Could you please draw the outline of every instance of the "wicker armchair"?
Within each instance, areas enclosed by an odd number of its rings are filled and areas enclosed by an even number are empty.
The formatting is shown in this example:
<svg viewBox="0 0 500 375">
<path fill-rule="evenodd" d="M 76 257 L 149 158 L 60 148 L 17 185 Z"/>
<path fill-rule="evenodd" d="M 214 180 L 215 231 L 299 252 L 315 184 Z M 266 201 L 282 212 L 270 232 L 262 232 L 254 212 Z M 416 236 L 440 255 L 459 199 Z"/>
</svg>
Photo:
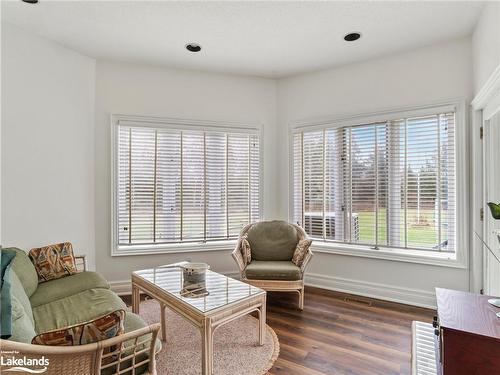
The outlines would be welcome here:
<svg viewBox="0 0 500 375">
<path fill-rule="evenodd" d="M 292 261 L 293 254 L 296 246 L 300 240 L 309 238 L 306 232 L 300 226 L 282 221 L 269 221 L 245 225 L 241 232 L 232 255 L 238 266 L 242 281 L 263 289 L 267 291 L 280 291 L 297 292 L 299 296 L 299 307 L 302 311 L 304 304 L 304 277 L 305 271 L 313 255 L 312 251 L 308 249 L 300 267 L 296 266 Z M 251 262 L 247 263 L 243 256 L 242 245 L 244 237 L 249 241 L 252 257 Z"/>
</svg>

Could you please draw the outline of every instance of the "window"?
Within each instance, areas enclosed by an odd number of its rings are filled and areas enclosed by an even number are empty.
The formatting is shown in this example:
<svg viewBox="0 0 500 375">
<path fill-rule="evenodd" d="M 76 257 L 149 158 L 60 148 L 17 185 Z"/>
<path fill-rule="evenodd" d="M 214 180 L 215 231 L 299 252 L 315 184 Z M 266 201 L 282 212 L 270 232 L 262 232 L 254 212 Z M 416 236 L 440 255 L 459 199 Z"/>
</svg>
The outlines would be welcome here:
<svg viewBox="0 0 500 375">
<path fill-rule="evenodd" d="M 159 127 L 140 125 L 120 120 L 115 129 L 115 240 L 118 250 L 126 251 L 138 246 L 146 248 L 156 245 L 192 242 L 203 242 L 236 238 L 244 225 L 260 219 L 260 149 L 258 132 L 250 130 L 210 130 L 193 127 Z"/>
<path fill-rule="evenodd" d="M 455 112 L 444 112 L 430 115 L 400 118 L 351 126 L 326 126 L 298 129 L 293 134 L 293 220 L 303 226 L 310 236 L 320 241 L 365 245 L 373 249 L 386 248 L 397 248 L 455 253 L 456 192 L 455 135 Z"/>
</svg>

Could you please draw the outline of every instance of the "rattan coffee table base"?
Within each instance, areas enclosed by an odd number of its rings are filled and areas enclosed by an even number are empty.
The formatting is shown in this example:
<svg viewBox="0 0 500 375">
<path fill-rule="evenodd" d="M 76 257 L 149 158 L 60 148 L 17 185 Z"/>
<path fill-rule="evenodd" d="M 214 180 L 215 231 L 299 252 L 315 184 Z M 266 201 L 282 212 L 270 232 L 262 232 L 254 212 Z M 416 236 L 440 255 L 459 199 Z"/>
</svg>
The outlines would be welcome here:
<svg viewBox="0 0 500 375">
<path fill-rule="evenodd" d="M 161 337 L 164 341 L 166 337 L 166 328 L 165 309 L 168 308 L 176 312 L 200 330 L 201 334 L 202 358 L 202 375 L 212 375 L 213 371 L 213 336 L 216 330 L 223 325 L 245 315 L 249 314 L 257 311 L 259 320 L 259 345 L 263 345 L 266 331 L 266 293 L 264 292 L 246 297 L 238 301 L 206 312 L 202 312 L 172 295 L 161 288 L 137 275 L 132 274 L 132 311 L 137 314 L 139 313 L 140 296 L 141 291 L 147 294 L 152 298 L 158 301 L 160 305 Z"/>
</svg>

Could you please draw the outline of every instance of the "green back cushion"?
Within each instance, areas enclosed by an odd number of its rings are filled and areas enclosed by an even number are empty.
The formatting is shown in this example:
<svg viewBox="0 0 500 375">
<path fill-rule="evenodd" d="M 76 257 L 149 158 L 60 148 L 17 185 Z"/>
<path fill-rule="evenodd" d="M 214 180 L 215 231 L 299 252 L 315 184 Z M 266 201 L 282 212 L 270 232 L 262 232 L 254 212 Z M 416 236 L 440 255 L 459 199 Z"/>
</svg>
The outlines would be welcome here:
<svg viewBox="0 0 500 375">
<path fill-rule="evenodd" d="M 13 271 L 11 269 L 10 264 L 16 255 L 15 251 L 11 250 L 0 249 L 0 321 L 0 336 L 3 338 L 9 338 L 12 332 L 12 313 L 11 288 L 10 275 Z"/>
<path fill-rule="evenodd" d="M 12 296 L 12 335 L 8 340 L 19 342 L 27 343 L 31 343 L 32 338 L 36 336 L 35 328 L 32 321 L 33 317 L 28 315 L 24 309 L 23 304 L 16 296 L 14 293 Z"/>
<path fill-rule="evenodd" d="M 298 241 L 298 234 L 295 227 L 284 221 L 265 221 L 255 224 L 247 233 L 247 238 L 251 248 L 252 256 L 252 260 L 267 261 L 291 261 Z"/>
<path fill-rule="evenodd" d="M 38 285 L 38 276 L 34 266 L 28 256 L 24 251 L 17 248 L 9 248 L 16 251 L 16 256 L 12 262 L 12 268 L 15 272 L 21 282 L 28 297 L 31 297 L 36 290 Z"/>
<path fill-rule="evenodd" d="M 11 293 L 13 298 L 15 297 L 17 301 L 22 307 L 24 312 L 30 320 L 34 326 L 34 321 L 32 309 L 30 301 L 19 278 L 15 272 L 10 272 L 11 289 Z"/>
<path fill-rule="evenodd" d="M 101 276 L 94 272 L 87 271 L 72 275 L 39 284 L 37 289 L 30 299 L 31 306 L 34 308 L 38 306 L 52 302 L 66 297 L 71 296 L 86 290 L 98 288 L 109 289 L 109 283 Z"/>
</svg>

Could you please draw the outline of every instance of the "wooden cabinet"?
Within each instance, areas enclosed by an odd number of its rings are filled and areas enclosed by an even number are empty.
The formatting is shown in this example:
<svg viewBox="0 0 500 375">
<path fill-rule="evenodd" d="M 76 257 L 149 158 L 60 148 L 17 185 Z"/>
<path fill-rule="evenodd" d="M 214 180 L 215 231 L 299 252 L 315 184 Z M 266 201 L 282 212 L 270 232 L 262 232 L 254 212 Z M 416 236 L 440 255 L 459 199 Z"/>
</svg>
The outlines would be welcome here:
<svg viewBox="0 0 500 375">
<path fill-rule="evenodd" d="M 495 315 L 500 309 L 491 305 L 486 301 L 492 297 L 446 289 L 436 288 L 436 292 L 438 311 L 438 316 L 434 324 L 438 338 L 438 365 L 443 375 L 500 375 L 500 319 Z"/>
</svg>

